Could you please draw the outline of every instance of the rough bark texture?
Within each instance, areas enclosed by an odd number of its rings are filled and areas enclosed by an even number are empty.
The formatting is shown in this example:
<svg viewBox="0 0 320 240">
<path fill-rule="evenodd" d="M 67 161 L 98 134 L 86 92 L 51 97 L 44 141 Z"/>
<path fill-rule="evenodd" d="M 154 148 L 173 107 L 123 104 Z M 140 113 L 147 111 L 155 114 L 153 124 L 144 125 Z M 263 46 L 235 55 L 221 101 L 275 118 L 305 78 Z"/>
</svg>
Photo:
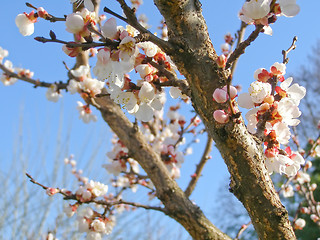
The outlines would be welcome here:
<svg viewBox="0 0 320 240">
<path fill-rule="evenodd" d="M 174 180 L 172 180 L 168 172 L 159 155 L 155 153 L 148 143 L 145 140 L 143 135 L 134 124 L 132 124 L 124 114 L 119 106 L 112 101 L 108 96 L 97 98 L 95 98 L 104 119 L 115 133 L 116 133 L 129 150 L 129 155 L 138 161 L 139 163 L 146 172 L 156 187 L 156 192 L 157 196 L 165 206 L 168 215 L 181 223 L 194 239 L 230 240 L 230 238 L 214 226 L 204 215 L 198 206 L 194 205 L 186 196 Z"/>
<path fill-rule="evenodd" d="M 216 123 L 213 118 L 213 111 L 219 107 L 212 100 L 212 94 L 215 88 L 224 86 L 229 73 L 218 68 L 215 62 L 217 57 L 208 34 L 206 24 L 202 14 L 200 2 L 196 0 L 153 0 L 165 19 L 169 30 L 169 42 L 174 49 L 168 53 L 172 58 L 179 70 L 187 79 L 191 89 L 193 106 L 199 114 L 204 122 L 209 134 L 214 140 L 224 159 L 228 167 L 231 177 L 230 189 L 243 204 L 247 210 L 260 239 L 296 239 L 289 221 L 287 211 L 281 203 L 279 197 L 267 172 L 265 165 L 261 147 L 261 143 L 257 142 L 248 132 L 245 126 L 242 122 L 236 124 L 231 121 L 224 125 Z"/>
</svg>

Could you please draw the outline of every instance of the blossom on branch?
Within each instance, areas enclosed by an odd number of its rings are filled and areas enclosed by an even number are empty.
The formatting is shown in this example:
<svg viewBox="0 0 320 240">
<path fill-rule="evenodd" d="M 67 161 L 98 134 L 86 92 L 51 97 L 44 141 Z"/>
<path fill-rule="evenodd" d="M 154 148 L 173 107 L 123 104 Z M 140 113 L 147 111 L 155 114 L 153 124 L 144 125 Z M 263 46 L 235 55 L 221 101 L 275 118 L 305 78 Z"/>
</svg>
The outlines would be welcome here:
<svg viewBox="0 0 320 240">
<path fill-rule="evenodd" d="M 79 118 L 83 120 L 84 123 L 89 123 L 90 121 L 94 121 L 93 122 L 97 121 L 97 116 L 96 116 L 92 114 L 92 109 L 91 111 L 90 106 L 86 105 L 85 105 L 79 101 L 76 103 L 78 104 L 77 108 L 79 111 Z"/>
<path fill-rule="evenodd" d="M 15 20 L 16 25 L 19 29 L 20 33 L 24 36 L 28 36 L 33 34 L 34 30 L 34 24 L 37 20 L 37 15 L 36 17 L 34 12 L 33 10 L 30 14 L 25 13 L 17 15 L 16 19 Z"/>
<path fill-rule="evenodd" d="M 48 89 L 46 93 L 46 96 L 47 100 L 55 102 L 57 102 L 62 95 L 61 95 L 59 90 L 56 84 L 52 84 Z"/>
</svg>

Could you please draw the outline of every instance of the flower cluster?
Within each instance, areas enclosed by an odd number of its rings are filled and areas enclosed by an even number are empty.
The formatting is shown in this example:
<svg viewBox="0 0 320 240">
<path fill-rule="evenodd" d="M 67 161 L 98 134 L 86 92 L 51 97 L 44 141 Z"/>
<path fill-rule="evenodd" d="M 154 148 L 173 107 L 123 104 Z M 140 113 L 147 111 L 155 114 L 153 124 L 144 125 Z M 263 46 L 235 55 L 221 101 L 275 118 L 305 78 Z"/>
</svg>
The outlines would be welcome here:
<svg viewBox="0 0 320 240">
<path fill-rule="evenodd" d="M 137 191 L 138 184 L 145 186 L 151 181 L 146 182 L 145 180 L 140 178 L 139 174 L 140 170 L 139 165 L 136 161 L 128 156 L 128 149 L 124 146 L 122 142 L 115 137 L 112 140 L 113 145 L 113 149 L 106 154 L 109 159 L 110 163 L 102 165 L 108 172 L 108 173 L 112 174 L 116 176 L 112 181 L 113 186 L 118 188 L 131 188 L 132 191 L 135 192 Z"/>
<path fill-rule="evenodd" d="M 94 181 L 82 176 L 82 171 L 76 169 L 76 162 L 73 158 L 73 156 L 69 156 L 71 157 L 65 159 L 65 164 L 68 164 L 72 166 L 72 173 L 78 180 L 80 184 L 79 188 L 75 192 L 74 194 L 70 191 L 64 189 L 60 190 L 62 194 L 66 196 L 70 199 L 76 200 L 75 204 L 69 204 L 65 205 L 63 210 L 68 217 L 72 217 L 76 212 L 77 217 L 79 232 L 87 232 L 87 239 L 92 240 L 97 240 L 102 239 L 102 235 L 110 234 L 115 224 L 115 218 L 113 214 L 109 211 L 109 215 L 105 214 L 101 214 L 89 206 L 84 207 L 81 203 L 89 203 L 99 199 L 97 198 L 110 200 L 108 195 L 106 195 L 108 190 L 108 186 L 99 182 Z M 53 188 L 48 188 L 47 191 L 48 195 L 52 196 L 51 192 L 57 193 L 51 189 Z"/>
<path fill-rule="evenodd" d="M 10 72 L 19 76 L 20 77 L 25 77 L 29 78 L 33 77 L 34 73 L 27 69 L 20 68 L 16 67 L 14 67 L 12 62 L 8 60 L 4 60 L 6 61 L 2 65 Z M 5 85 L 3 86 L 8 86 L 12 85 L 18 80 L 17 78 L 12 76 L 10 73 L 2 72 L 0 76 L 0 81 Z M 8 51 L 0 47 L 0 64 L 2 64 L 2 60 L 9 55 Z"/>
<path fill-rule="evenodd" d="M 300 7 L 296 4 L 296 0 L 280 0 L 276 1 L 268 0 L 251 0 L 245 2 L 239 14 L 239 18 L 244 22 L 248 24 L 260 24 L 264 25 L 264 32 L 267 34 L 272 35 L 272 30 L 269 24 L 274 23 L 277 19 L 277 17 L 282 15 L 288 17 L 292 17 L 297 15 L 300 11 Z"/>
<path fill-rule="evenodd" d="M 160 84 L 168 80 L 165 76 L 161 76 L 158 71 L 151 63 L 151 61 L 169 71 L 176 70 L 169 57 L 164 54 L 156 45 L 150 42 L 143 42 L 137 43 L 135 38 L 136 30 L 129 26 L 125 30 L 122 26 L 117 26 L 115 18 L 110 18 L 101 26 L 102 35 L 118 43 L 117 47 L 106 47 L 98 49 L 97 58 L 97 62 L 92 71 L 98 79 L 102 81 L 107 78 L 108 91 L 111 98 L 117 103 L 122 105 L 129 113 L 134 115 L 139 121 L 148 122 L 153 118 L 155 111 L 160 111 L 165 101 L 165 96 Z M 134 70 L 138 73 L 141 79 L 134 84 L 127 73 Z M 184 96 L 178 88 L 174 88 L 172 96 Z"/>
<path fill-rule="evenodd" d="M 315 201 L 314 192 L 317 188 L 317 184 L 311 182 L 311 178 L 308 172 L 312 167 L 311 161 L 307 161 L 301 170 L 297 174 L 294 178 L 289 179 L 286 184 L 282 185 L 281 190 L 282 195 L 286 198 L 294 196 L 295 193 L 299 194 L 303 199 L 301 203 L 299 204 L 299 208 L 297 213 L 302 214 L 301 216 L 305 217 L 309 216 L 312 221 L 319 225 L 320 223 L 320 202 Z M 299 218 L 294 221 L 294 228 L 297 230 L 301 230 L 306 226 L 306 222 L 303 218 Z M 294 187 L 289 183 L 292 182 Z M 312 142 L 311 145 L 315 146 Z"/>
<path fill-rule="evenodd" d="M 224 36 L 224 40 L 225 42 L 221 45 L 221 49 L 222 53 L 216 60 L 218 67 L 223 68 L 226 66 L 228 56 L 230 55 L 231 51 L 231 46 L 234 40 L 230 33 L 229 33 Z"/>
<path fill-rule="evenodd" d="M 289 176 L 294 176 L 300 168 L 300 165 L 304 163 L 304 160 L 298 152 L 292 152 L 289 146 L 285 150 L 281 149 L 280 145 L 287 145 L 291 136 L 289 126 L 296 126 L 301 122 L 297 119 L 301 113 L 298 107 L 300 100 L 304 97 L 306 92 L 305 88 L 295 84 L 291 85 L 293 80 L 292 77 L 284 79 L 286 67 L 284 64 L 275 62 L 271 67 L 269 71 L 263 68 L 256 70 L 254 74 L 255 82 L 251 83 L 249 89 L 249 93 L 244 93 L 239 96 L 238 101 L 240 107 L 250 109 L 245 116 L 248 121 L 247 127 L 250 133 L 258 135 L 262 133 L 264 135 L 266 163 L 269 173 L 275 172 L 284 173 Z M 278 86 L 278 82 L 282 83 Z"/>
<path fill-rule="evenodd" d="M 179 105 L 175 107 L 171 107 L 167 113 L 167 124 L 160 114 L 159 114 L 154 123 L 151 125 L 144 124 L 141 129 L 146 138 L 156 153 L 160 154 L 160 155 L 172 178 L 180 178 L 180 169 L 184 160 L 184 156 L 191 153 L 193 149 L 189 148 L 184 152 L 180 150 L 181 146 L 185 144 L 186 140 L 184 136 L 185 133 L 189 133 L 196 134 L 195 130 L 200 124 L 201 120 L 197 117 L 191 119 L 187 126 L 187 121 L 184 116 L 180 115 L 178 111 L 179 109 Z"/>
</svg>

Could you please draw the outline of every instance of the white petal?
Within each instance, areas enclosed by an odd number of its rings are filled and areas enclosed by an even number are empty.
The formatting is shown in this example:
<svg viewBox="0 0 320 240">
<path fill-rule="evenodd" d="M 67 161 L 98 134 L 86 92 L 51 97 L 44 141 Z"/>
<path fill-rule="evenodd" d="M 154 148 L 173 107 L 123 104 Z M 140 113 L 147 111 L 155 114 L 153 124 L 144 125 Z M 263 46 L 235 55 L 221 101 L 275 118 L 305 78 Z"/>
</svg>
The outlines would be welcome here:
<svg viewBox="0 0 320 240">
<path fill-rule="evenodd" d="M 243 108 L 250 109 L 254 107 L 254 104 L 249 93 L 243 93 L 238 96 L 238 102 L 239 106 Z"/>
<path fill-rule="evenodd" d="M 141 104 L 138 111 L 136 112 L 135 117 L 140 121 L 147 122 L 151 120 L 152 120 L 153 116 L 153 111 L 152 107 L 147 104 Z"/>
<path fill-rule="evenodd" d="M 84 0 L 85 9 L 86 7 L 89 11 L 93 12 L 94 10 L 94 4 L 93 6 L 92 0 Z"/>
</svg>

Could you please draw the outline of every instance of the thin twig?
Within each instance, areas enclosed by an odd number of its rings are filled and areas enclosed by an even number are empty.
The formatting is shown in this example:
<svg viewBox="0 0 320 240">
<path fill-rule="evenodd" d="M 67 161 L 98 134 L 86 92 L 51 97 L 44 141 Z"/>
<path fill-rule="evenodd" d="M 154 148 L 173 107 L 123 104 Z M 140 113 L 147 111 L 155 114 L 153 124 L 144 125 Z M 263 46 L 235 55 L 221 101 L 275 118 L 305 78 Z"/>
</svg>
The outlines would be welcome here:
<svg viewBox="0 0 320 240">
<path fill-rule="evenodd" d="M 208 154 L 209 155 L 211 151 L 212 147 L 212 142 L 213 142 L 212 138 L 208 137 L 205 149 L 200 161 L 196 168 L 195 174 L 194 174 L 185 191 L 185 195 L 188 197 L 190 196 L 194 189 L 201 175 L 202 169 L 203 171 L 204 166 L 208 160 L 209 158 Z"/>
<path fill-rule="evenodd" d="M 33 84 L 35 88 L 38 87 L 43 87 L 50 88 L 53 83 L 52 83 L 44 82 L 37 80 L 24 76 L 18 74 L 11 71 L 2 64 L 0 64 L 0 69 L 4 71 L 5 74 L 10 77 L 16 78 L 29 83 Z M 54 84 L 56 84 L 58 89 L 66 89 L 67 85 L 66 83 L 58 82 L 59 83 L 54 83 Z"/>
<path fill-rule="evenodd" d="M 116 205 L 118 205 L 123 204 L 132 206 L 142 208 L 149 210 L 153 210 L 160 211 L 166 214 L 167 214 L 167 210 L 165 208 L 153 206 L 145 205 L 138 203 L 125 201 L 121 200 L 121 199 L 117 201 L 113 201 L 99 200 L 93 199 L 89 201 L 85 202 L 82 202 L 78 200 L 75 194 L 67 194 L 63 192 L 58 188 L 56 188 L 57 192 L 58 193 L 64 196 L 64 200 L 74 200 L 78 202 L 80 204 L 86 204 L 93 203 L 109 207 Z M 30 182 L 31 182 L 41 187 L 45 190 L 49 189 L 49 187 L 45 186 L 42 184 L 36 181 L 30 174 L 26 173 L 26 176 L 29 178 Z"/>
<path fill-rule="evenodd" d="M 265 26 L 261 25 L 256 25 L 256 29 L 251 33 L 247 39 L 239 44 L 239 45 L 230 56 L 226 64 L 226 69 L 228 69 L 234 61 L 235 61 L 244 53 L 246 48 L 256 39 L 263 28 Z"/>
<path fill-rule="evenodd" d="M 296 43 L 298 39 L 296 35 L 293 39 L 291 46 L 285 51 L 286 50 L 282 50 L 283 58 L 283 63 L 286 64 L 289 62 L 289 58 L 287 56 L 288 53 L 296 48 Z"/>
<path fill-rule="evenodd" d="M 235 239 L 233 240 L 239 240 L 241 235 L 252 223 L 251 220 L 249 223 L 245 224 L 243 224 L 238 232 L 238 233 Z"/>
<path fill-rule="evenodd" d="M 241 25 L 240 28 L 237 33 L 237 41 L 236 50 L 239 47 L 240 43 L 244 42 L 243 41 L 244 36 L 247 25 L 246 23 L 241 21 Z M 236 68 L 237 63 L 239 58 L 238 58 L 234 60 L 231 66 L 231 74 L 229 75 L 233 76 L 234 74 L 234 72 Z"/>
<path fill-rule="evenodd" d="M 172 86 L 179 87 L 179 88 L 183 94 L 185 94 L 190 97 L 191 95 L 191 91 L 186 80 L 182 80 L 178 79 L 174 73 L 166 69 L 165 66 L 159 64 L 153 61 L 149 61 L 150 64 L 159 71 L 158 75 L 162 75 L 166 77 L 169 81 L 168 81 L 161 83 L 160 82 L 160 86 Z"/>
<path fill-rule="evenodd" d="M 157 45 L 164 51 L 167 53 L 171 51 L 172 48 L 168 42 L 161 39 L 156 36 L 140 24 L 135 14 L 134 10 L 133 10 L 128 6 L 124 0 L 117 0 L 126 16 L 126 18 L 125 18 L 114 12 L 108 8 L 105 7 L 104 10 L 105 12 L 110 14 L 122 20 L 136 29 L 143 35 L 143 40 L 148 41 L 150 41 Z"/>
<path fill-rule="evenodd" d="M 106 43 L 98 43 L 94 42 L 90 43 L 83 43 L 69 42 L 57 39 L 50 39 L 43 37 L 35 37 L 34 39 L 37 41 L 44 43 L 51 42 L 59 43 L 64 44 L 66 44 L 66 46 L 72 48 L 81 47 L 87 49 L 95 47 L 110 46 L 110 44 L 114 45 L 113 47 L 116 45 L 118 45 L 118 43 L 111 41 L 110 43 L 109 41 Z"/>
<path fill-rule="evenodd" d="M 177 147 L 177 146 L 183 139 L 184 132 L 185 134 L 191 127 L 194 123 L 195 118 L 196 120 L 197 114 L 191 119 L 193 119 L 185 128 L 181 127 L 180 135 L 179 138 L 173 146 L 176 147 Z"/>
<path fill-rule="evenodd" d="M 48 13 L 44 19 L 49 21 L 52 22 L 62 21 L 66 21 L 66 17 L 56 17 Z M 38 8 L 27 2 L 26 5 L 26 6 L 36 10 L 37 12 Z"/>
</svg>

